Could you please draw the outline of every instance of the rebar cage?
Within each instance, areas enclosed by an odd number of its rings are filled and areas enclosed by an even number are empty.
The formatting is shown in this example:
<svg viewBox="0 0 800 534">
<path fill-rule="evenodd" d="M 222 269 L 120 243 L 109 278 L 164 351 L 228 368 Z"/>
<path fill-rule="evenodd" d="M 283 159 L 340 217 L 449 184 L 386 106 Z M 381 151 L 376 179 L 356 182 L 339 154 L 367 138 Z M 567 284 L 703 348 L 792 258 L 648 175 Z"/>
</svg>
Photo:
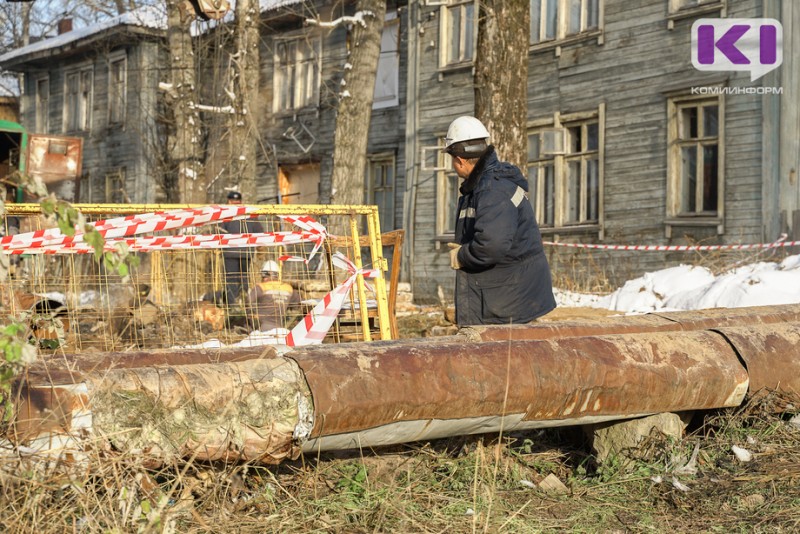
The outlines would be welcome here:
<svg viewBox="0 0 800 534">
<path fill-rule="evenodd" d="M 249 215 L 223 230 L 218 223 L 182 227 L 171 232 L 157 231 L 140 233 L 127 242 L 140 263 L 124 278 L 88 253 L 75 253 L 76 248 L 50 246 L 46 252 L 18 246 L 12 254 L 7 242 L 0 255 L 0 297 L 5 314 L 28 324 L 30 338 L 42 348 L 67 352 L 141 350 L 240 345 L 334 343 L 392 338 L 384 272 L 389 268 L 382 251 L 377 206 L 263 205 L 246 207 Z M 101 224 L 135 214 L 152 214 L 153 218 L 179 210 L 223 208 L 227 206 L 74 204 L 89 221 Z M 9 204 L 4 222 L 6 233 L 24 236 L 56 225 L 42 216 L 39 204 Z M 259 242 L 243 248 L 218 248 L 220 241 L 188 249 L 174 243 L 199 241 L 236 233 L 236 223 L 246 240 Z M 321 235 L 310 235 L 292 222 L 298 218 L 309 220 L 322 229 Z M 155 238 L 170 236 L 170 245 Z M 152 247 L 137 248 L 148 239 Z"/>
</svg>

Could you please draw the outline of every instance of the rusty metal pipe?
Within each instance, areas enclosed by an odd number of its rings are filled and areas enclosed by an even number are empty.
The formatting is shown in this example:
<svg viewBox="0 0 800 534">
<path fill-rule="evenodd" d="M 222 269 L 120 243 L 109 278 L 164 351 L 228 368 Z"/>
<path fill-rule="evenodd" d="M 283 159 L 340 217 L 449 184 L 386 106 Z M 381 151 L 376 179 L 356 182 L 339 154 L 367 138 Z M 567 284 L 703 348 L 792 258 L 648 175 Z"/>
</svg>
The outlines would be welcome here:
<svg viewBox="0 0 800 534">
<path fill-rule="evenodd" d="M 622 315 L 601 317 L 589 319 L 547 322 L 547 320 L 525 325 L 493 326 L 474 326 L 461 329 L 460 334 L 474 341 L 499 341 L 531 339 L 548 339 L 561 337 L 633 333 L 679 331 L 766 324 L 800 322 L 800 304 L 789 305 L 736 308 L 720 308 L 694 311 L 664 312 L 626 316 Z"/>
<path fill-rule="evenodd" d="M 140 353 L 125 361 L 124 353 L 51 359 L 30 370 L 17 389 L 15 421 L 5 437 L 18 445 L 39 449 L 79 449 L 85 439 L 101 439 L 119 449 L 147 452 L 165 460 L 173 456 L 275 463 L 305 451 L 372 446 L 480 432 L 583 424 L 623 419 L 649 414 L 740 405 L 746 393 L 766 386 L 796 393 L 800 390 L 800 321 L 792 319 L 798 306 L 736 311 L 732 314 L 693 312 L 669 318 L 681 330 L 499 341 L 471 341 L 459 336 L 402 341 L 324 345 L 293 350 L 282 355 L 269 348 Z"/>
</svg>

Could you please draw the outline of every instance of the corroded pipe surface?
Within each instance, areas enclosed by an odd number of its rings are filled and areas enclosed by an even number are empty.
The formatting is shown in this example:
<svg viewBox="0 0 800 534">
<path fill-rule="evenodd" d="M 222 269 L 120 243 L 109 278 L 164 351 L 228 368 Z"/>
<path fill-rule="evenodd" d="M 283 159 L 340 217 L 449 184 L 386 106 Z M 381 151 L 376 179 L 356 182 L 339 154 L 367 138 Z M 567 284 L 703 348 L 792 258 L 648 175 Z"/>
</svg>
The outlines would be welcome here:
<svg viewBox="0 0 800 534">
<path fill-rule="evenodd" d="M 736 354 L 725 338 L 714 332 L 698 331 L 575 337 L 561 339 L 471 343 L 439 346 L 433 339 L 427 348 L 410 353 L 399 346 L 385 347 L 357 344 L 324 350 L 290 353 L 304 372 L 315 402 L 315 424 L 311 438 L 321 438 L 323 449 L 386 444 L 448 436 L 461 420 L 466 430 L 478 424 L 480 431 L 555 426 L 627 418 L 647 414 L 740 405 L 747 390 L 748 377 Z"/>
<path fill-rule="evenodd" d="M 785 305 L 742 308 L 723 308 L 693 311 L 671 312 L 661 312 L 644 315 L 598 317 L 589 319 L 547 322 L 546 320 L 527 325 L 493 326 L 476 326 L 462 329 L 461 334 L 475 341 L 490 341 L 536 339 L 548 339 L 561 337 L 633 333 L 696 330 L 745 325 L 800 322 L 800 305 Z"/>
</svg>

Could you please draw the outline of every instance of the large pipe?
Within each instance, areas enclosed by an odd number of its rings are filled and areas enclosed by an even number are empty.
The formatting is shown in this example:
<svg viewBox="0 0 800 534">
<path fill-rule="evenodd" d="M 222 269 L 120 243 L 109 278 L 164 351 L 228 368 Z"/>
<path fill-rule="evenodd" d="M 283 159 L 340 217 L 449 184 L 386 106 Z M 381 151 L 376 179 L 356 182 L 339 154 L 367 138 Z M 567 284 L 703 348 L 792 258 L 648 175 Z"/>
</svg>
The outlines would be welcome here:
<svg viewBox="0 0 800 534">
<path fill-rule="evenodd" d="M 800 389 L 800 323 L 797 306 L 670 314 L 667 323 L 680 326 L 653 330 L 648 323 L 663 323 L 665 317 L 618 318 L 625 330 L 638 321 L 644 332 L 583 334 L 578 330 L 555 331 L 540 324 L 516 329 L 510 340 L 484 340 L 466 335 L 398 341 L 313 346 L 294 350 L 267 348 L 75 355 L 43 361 L 29 370 L 16 387 L 14 422 L 5 436 L 15 445 L 40 450 L 80 450 L 89 439 L 98 439 L 116 449 L 140 451 L 161 460 L 182 457 L 276 463 L 308 451 L 374 446 L 472 433 L 583 424 L 632 418 L 646 414 L 738 406 L 748 392 L 767 387 L 797 393 Z M 496 335 L 503 328 L 471 329 Z"/>
</svg>

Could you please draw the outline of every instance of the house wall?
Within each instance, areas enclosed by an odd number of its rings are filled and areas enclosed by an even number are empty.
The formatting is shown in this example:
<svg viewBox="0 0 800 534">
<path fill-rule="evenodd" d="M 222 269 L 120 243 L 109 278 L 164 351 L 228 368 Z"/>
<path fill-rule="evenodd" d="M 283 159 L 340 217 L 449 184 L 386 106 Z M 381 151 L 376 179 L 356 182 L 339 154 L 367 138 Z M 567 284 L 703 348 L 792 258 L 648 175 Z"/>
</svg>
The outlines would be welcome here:
<svg viewBox="0 0 800 534">
<path fill-rule="evenodd" d="M 331 182 L 335 121 L 340 85 L 347 57 L 345 28 L 322 29 L 303 24 L 303 18 L 291 15 L 291 10 L 268 13 L 262 26 L 261 53 L 259 134 L 261 139 L 257 176 L 258 197 L 272 203 L 277 197 L 277 178 L 279 165 L 319 164 L 320 172 L 319 203 L 329 203 L 331 199 Z M 276 113 L 272 112 L 274 64 L 273 57 L 275 37 L 304 32 L 321 37 L 321 67 L 319 103 L 299 110 Z M 395 226 L 402 226 L 405 158 L 402 148 L 405 140 L 405 109 L 406 79 L 403 74 L 407 66 L 406 9 L 399 9 L 400 29 L 399 105 L 372 111 L 367 155 L 392 153 L 395 157 Z M 353 4 L 326 6 L 316 3 L 320 20 L 325 21 L 353 14 Z M 286 135 L 291 127 L 296 131 L 297 143 Z M 387 9 L 396 8 L 393 1 Z M 393 228 L 381 228 L 386 232 Z"/>
<path fill-rule="evenodd" d="M 163 49 L 156 43 L 138 39 L 131 42 L 118 43 L 113 46 L 97 45 L 82 53 L 56 56 L 51 60 L 41 60 L 27 65 L 25 80 L 25 104 L 21 123 L 31 132 L 35 131 L 35 117 L 36 79 L 45 72 L 49 77 L 49 132 L 43 132 L 83 138 L 83 174 L 80 185 L 79 202 L 106 202 L 106 175 L 120 169 L 124 169 L 125 183 L 121 201 L 128 203 L 151 203 L 159 200 L 157 181 L 157 155 L 163 149 L 156 136 L 159 67 L 164 64 Z M 93 75 L 90 127 L 85 131 L 67 131 L 64 126 L 64 95 L 65 73 L 78 66 L 91 66 Z M 108 57 L 123 52 L 127 55 L 127 82 L 126 117 L 123 124 L 109 124 L 108 114 L 109 68 Z"/>
<path fill-rule="evenodd" d="M 667 100 L 672 95 L 689 92 L 691 88 L 721 83 L 731 87 L 750 86 L 749 73 L 706 73 L 695 70 L 691 64 L 690 29 L 697 16 L 675 21 L 673 30 L 668 28 L 666 0 L 606 0 L 602 44 L 594 37 L 575 43 L 529 51 L 528 121 L 547 118 L 558 112 L 571 113 L 595 110 L 605 104 L 605 144 L 602 235 L 595 232 L 545 231 L 545 240 L 618 244 L 760 243 L 764 233 L 762 214 L 762 125 L 764 96 L 758 95 L 725 95 L 725 205 L 724 232 L 718 236 L 716 226 L 673 227 L 671 238 L 667 238 Z M 425 36 L 422 40 L 419 101 L 421 122 L 418 133 L 420 145 L 435 145 L 455 116 L 473 113 L 474 100 L 471 68 L 442 73 L 438 67 L 438 8 L 424 8 L 419 19 Z M 447 250 L 435 239 L 436 195 L 435 172 L 420 173 L 416 209 L 407 224 L 413 225 L 415 236 L 413 293 L 433 294 L 440 285 L 451 296 L 454 277 L 449 267 Z M 699 260 L 698 256 L 684 253 L 664 253 L 577 251 L 547 246 L 554 276 L 564 275 L 605 278 L 613 284 L 671 264 Z M 728 2 L 727 17 L 735 18 L 763 16 L 760 0 Z M 717 12 L 702 17 L 719 17 Z"/>
</svg>

